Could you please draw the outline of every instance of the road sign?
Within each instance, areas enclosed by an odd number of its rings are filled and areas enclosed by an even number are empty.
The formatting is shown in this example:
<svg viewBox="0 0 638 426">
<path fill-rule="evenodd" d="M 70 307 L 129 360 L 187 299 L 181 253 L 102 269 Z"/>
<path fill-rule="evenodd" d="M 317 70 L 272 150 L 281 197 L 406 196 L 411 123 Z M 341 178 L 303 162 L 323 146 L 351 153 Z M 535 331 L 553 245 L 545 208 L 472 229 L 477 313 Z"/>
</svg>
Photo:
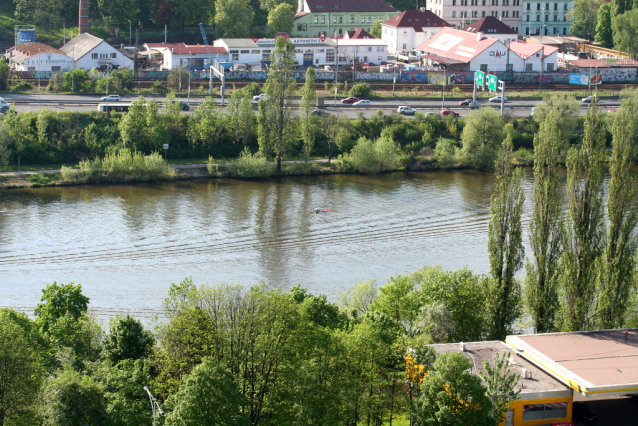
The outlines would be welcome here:
<svg viewBox="0 0 638 426">
<path fill-rule="evenodd" d="M 255 37 L 252 39 L 254 43 L 257 43 L 259 39 L 260 38 Z"/>
<path fill-rule="evenodd" d="M 318 38 L 321 40 L 319 41 L 324 42 L 326 38 L 325 36 L 322 36 Z"/>
<path fill-rule="evenodd" d="M 167 150 L 168 148 L 169 150 L 169 144 L 163 144 L 163 149 Z"/>
<path fill-rule="evenodd" d="M 485 85 L 485 73 L 481 71 L 476 71 L 475 74 L 475 82 L 477 86 L 481 86 L 481 87 Z"/>
<path fill-rule="evenodd" d="M 488 89 L 493 91 L 497 91 L 497 89 L 498 81 L 497 76 L 492 75 L 488 75 Z"/>
</svg>

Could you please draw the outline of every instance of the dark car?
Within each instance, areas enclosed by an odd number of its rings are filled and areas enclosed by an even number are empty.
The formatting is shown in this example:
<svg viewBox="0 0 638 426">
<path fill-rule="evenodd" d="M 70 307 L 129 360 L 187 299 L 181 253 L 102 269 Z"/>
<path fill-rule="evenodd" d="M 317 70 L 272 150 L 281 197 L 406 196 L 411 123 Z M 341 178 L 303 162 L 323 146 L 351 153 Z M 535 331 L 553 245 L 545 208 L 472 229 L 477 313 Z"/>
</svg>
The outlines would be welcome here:
<svg viewBox="0 0 638 426">
<path fill-rule="evenodd" d="M 310 111 L 310 115 L 323 116 L 325 115 L 326 116 L 331 114 L 327 111 L 322 110 L 318 109 L 317 109 Z"/>
<path fill-rule="evenodd" d="M 352 104 L 357 102 L 361 99 L 359 99 L 355 97 L 349 97 L 344 99 L 343 100 L 342 98 L 341 103 L 348 104 Z"/>
<path fill-rule="evenodd" d="M 171 102 L 175 103 L 179 103 L 182 108 L 183 111 L 189 111 L 190 107 L 186 102 L 177 100 L 174 100 Z"/>
<path fill-rule="evenodd" d="M 471 99 L 467 99 L 460 102 L 459 103 L 460 106 L 468 106 L 474 101 Z"/>
<path fill-rule="evenodd" d="M 460 115 L 460 114 L 451 110 L 447 109 L 445 110 L 441 110 L 439 114 L 443 116 L 446 116 L 451 115 L 454 117 L 459 117 Z"/>
<path fill-rule="evenodd" d="M 595 420 L 596 416 L 592 409 L 586 404 L 582 402 L 574 402 L 573 405 L 572 416 L 574 420 L 581 422 L 586 422 Z"/>
</svg>

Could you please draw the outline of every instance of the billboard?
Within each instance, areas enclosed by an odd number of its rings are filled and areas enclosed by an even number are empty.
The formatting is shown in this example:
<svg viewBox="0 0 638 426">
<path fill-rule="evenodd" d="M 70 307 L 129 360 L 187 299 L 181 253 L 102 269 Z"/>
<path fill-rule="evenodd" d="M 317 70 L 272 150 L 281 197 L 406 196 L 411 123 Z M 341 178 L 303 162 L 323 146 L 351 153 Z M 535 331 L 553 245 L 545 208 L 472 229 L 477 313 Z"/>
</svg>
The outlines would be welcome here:
<svg viewBox="0 0 638 426">
<path fill-rule="evenodd" d="M 477 86 L 479 86 L 483 87 L 485 83 L 485 73 L 481 71 L 476 71 L 475 74 L 475 81 Z"/>
<path fill-rule="evenodd" d="M 569 74 L 569 84 L 584 85 L 598 85 L 602 83 L 602 74 L 593 75 L 581 74 Z"/>
<path fill-rule="evenodd" d="M 498 81 L 497 76 L 493 75 L 488 75 L 488 89 L 493 91 L 497 91 L 498 87 Z"/>
<path fill-rule="evenodd" d="M 529 35 L 540 35 L 540 27 L 531 27 L 529 30 Z"/>
<path fill-rule="evenodd" d="M 442 85 L 449 85 L 450 83 L 450 75 L 442 74 L 429 73 L 428 76 L 428 82 L 429 84 Z"/>
</svg>

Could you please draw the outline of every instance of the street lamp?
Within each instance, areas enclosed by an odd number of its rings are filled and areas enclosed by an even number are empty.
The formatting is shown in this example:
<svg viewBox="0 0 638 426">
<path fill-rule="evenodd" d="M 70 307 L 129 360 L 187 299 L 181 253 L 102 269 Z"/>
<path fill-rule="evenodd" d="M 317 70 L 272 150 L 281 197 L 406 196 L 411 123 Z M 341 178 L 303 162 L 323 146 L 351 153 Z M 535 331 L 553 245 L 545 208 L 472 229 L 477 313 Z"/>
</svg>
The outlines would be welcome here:
<svg viewBox="0 0 638 426">
<path fill-rule="evenodd" d="M 159 412 L 160 415 L 164 415 L 163 411 L 159 405 L 156 398 L 155 399 L 146 385 L 142 388 L 146 391 L 149 396 L 151 403 L 152 407 L 153 419 L 153 426 L 156 426 L 156 412 Z"/>
<path fill-rule="evenodd" d="M 129 22 L 129 46 L 131 46 L 132 33 L 132 29 L 131 22 L 130 20 L 126 20 Z"/>
</svg>

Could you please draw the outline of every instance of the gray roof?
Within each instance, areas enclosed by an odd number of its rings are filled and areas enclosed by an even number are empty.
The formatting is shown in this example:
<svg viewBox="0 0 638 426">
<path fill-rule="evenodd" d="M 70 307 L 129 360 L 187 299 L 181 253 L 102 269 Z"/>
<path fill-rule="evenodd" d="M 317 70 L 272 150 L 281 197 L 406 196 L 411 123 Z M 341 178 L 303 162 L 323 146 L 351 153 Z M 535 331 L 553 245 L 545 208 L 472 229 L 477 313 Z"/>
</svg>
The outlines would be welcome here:
<svg viewBox="0 0 638 426">
<path fill-rule="evenodd" d="M 235 38 L 237 39 L 229 38 L 224 38 L 222 39 L 218 39 L 222 42 L 229 48 L 256 48 L 260 47 L 251 39 L 247 38 Z"/>
<path fill-rule="evenodd" d="M 98 37 L 92 35 L 88 33 L 83 33 L 73 38 L 63 46 L 59 49 L 63 51 L 63 52 L 77 61 L 105 40 Z"/>
</svg>

